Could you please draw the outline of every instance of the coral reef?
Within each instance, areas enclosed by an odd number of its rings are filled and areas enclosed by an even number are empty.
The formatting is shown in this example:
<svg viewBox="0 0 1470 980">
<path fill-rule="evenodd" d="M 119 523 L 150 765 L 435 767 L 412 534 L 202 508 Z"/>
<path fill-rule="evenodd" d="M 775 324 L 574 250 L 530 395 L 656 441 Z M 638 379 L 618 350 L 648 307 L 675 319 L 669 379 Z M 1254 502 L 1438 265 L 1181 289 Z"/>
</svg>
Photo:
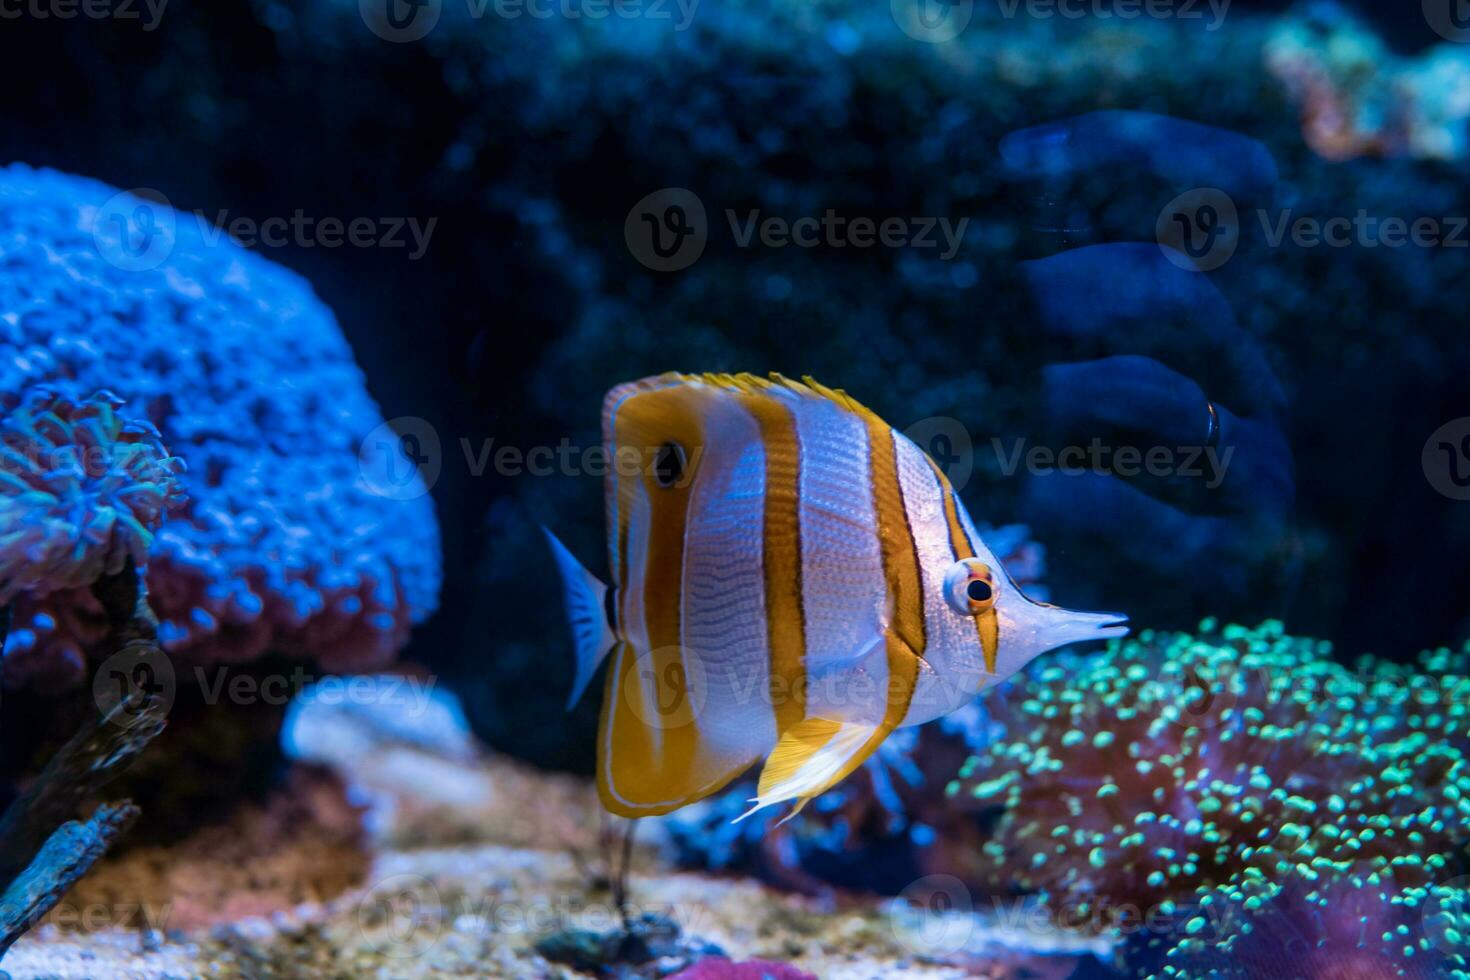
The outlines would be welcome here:
<svg viewBox="0 0 1470 980">
<path fill-rule="evenodd" d="M 1315 151 L 1331 161 L 1362 155 L 1399 156 L 1447 160 L 1464 158 L 1470 141 L 1470 58 L 1462 44 L 1444 43 L 1412 59 L 1393 55 L 1379 37 L 1345 7 L 1331 2 L 1307 4 L 1278 23 L 1263 49 L 1267 67 L 1284 85 L 1301 112 L 1304 138 Z"/>
<path fill-rule="evenodd" d="M 989 813 L 997 822 L 985 851 L 991 863 L 990 888 L 1038 892 L 1060 924 L 1127 936 L 1134 963 L 1188 977 L 1199 962 L 1228 955 L 1231 969 L 1248 969 L 1251 963 L 1292 962 L 1299 972 L 1325 956 L 1354 975 L 1406 971 L 1441 957 L 1423 922 L 1425 904 L 1457 871 L 1470 829 L 1470 686 L 1464 660 L 1441 650 L 1421 659 L 1422 672 L 1365 658 L 1352 671 L 1327 659 L 1327 644 L 1286 636 L 1277 622 L 1252 630 L 1205 621 L 1197 635 L 1144 632 L 1099 655 L 1046 664 L 990 708 L 993 742 L 967 762 L 950 789 L 956 803 Z M 1151 914 L 1162 914 L 1168 924 L 1143 926 Z"/>
<path fill-rule="evenodd" d="M 102 389 L 115 392 L 191 465 L 178 478 L 189 498 L 151 543 L 147 584 L 165 650 L 181 663 L 241 662 L 269 650 L 314 659 L 327 669 L 383 663 L 403 644 L 410 624 L 434 610 L 439 583 L 437 532 L 428 498 L 387 499 L 359 467 L 359 445 L 382 420 L 332 316 L 302 280 L 240 247 L 195 217 L 91 181 L 14 164 L 0 173 L 0 407 L 8 413 L 22 407 L 22 393 L 42 384 L 72 403 Z M 99 606 L 82 590 L 19 599 L 5 652 L 6 684 L 61 688 L 80 682 L 107 629 Z M 109 437 L 100 423 L 75 429 L 89 439 Z M 121 431 L 110 437 L 139 445 L 137 432 Z M 145 499 L 135 492 L 126 499 L 140 507 Z"/>
<path fill-rule="evenodd" d="M 88 589 L 103 576 L 119 574 L 127 561 L 145 567 L 154 532 L 168 510 L 184 502 L 178 477 L 184 463 L 168 454 L 155 427 L 118 416 L 119 400 L 104 391 L 77 403 L 43 387 L 23 392 L 18 404 L 0 420 L 0 605 L 7 605 L 22 593 L 37 599 L 63 589 Z"/>
</svg>

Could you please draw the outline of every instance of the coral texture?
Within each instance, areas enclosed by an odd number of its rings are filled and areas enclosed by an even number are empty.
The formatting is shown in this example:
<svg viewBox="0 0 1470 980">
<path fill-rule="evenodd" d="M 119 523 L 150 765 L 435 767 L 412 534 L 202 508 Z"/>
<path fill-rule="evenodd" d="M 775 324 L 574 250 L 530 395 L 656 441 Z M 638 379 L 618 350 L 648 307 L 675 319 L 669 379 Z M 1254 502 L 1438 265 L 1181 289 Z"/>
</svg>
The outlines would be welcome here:
<svg viewBox="0 0 1470 980">
<path fill-rule="evenodd" d="M 1040 893 L 1061 923 L 1136 936 L 1131 948 L 1153 970 L 1191 976 L 1223 954 L 1231 970 L 1287 962 L 1310 975 L 1327 959 L 1351 975 L 1388 975 L 1432 962 L 1446 951 L 1426 927 L 1430 903 L 1455 876 L 1470 829 L 1470 679 L 1446 650 L 1422 658 L 1423 672 L 1366 658 L 1353 671 L 1327 658 L 1327 644 L 1285 636 L 1277 622 L 1252 630 L 1205 621 L 1198 636 L 1145 632 L 1095 657 L 1045 665 L 990 710 L 994 740 L 966 763 L 950 790 L 958 800 L 1001 815 L 987 850 L 997 891 L 1013 887 Z M 1168 929 L 1141 928 L 1149 911 L 1168 918 Z"/>
<path fill-rule="evenodd" d="M 314 658 L 326 669 L 368 667 L 388 661 L 405 640 L 410 625 L 436 607 L 440 571 L 437 529 L 427 496 L 388 499 L 375 493 L 358 464 L 358 444 L 382 421 L 334 318 L 300 278 L 244 250 L 193 217 L 84 179 L 15 165 L 0 172 L 0 410 L 11 412 L 27 389 L 42 384 L 73 400 L 106 388 L 155 426 L 169 447 L 191 462 L 181 481 L 189 499 L 155 537 L 146 578 L 164 647 L 177 662 L 247 661 L 269 650 Z M 106 632 L 101 610 L 86 592 L 72 589 L 18 600 L 6 653 L 6 683 L 62 688 L 84 677 L 87 656 Z"/>
<path fill-rule="evenodd" d="M 183 461 L 169 455 L 157 430 L 150 423 L 125 420 L 114 411 L 122 403 L 105 391 L 76 403 L 45 387 L 26 391 L 19 404 L 0 421 L 0 605 L 10 604 L 21 592 L 38 598 L 60 589 L 86 588 L 102 576 L 119 573 L 129 559 L 142 567 L 165 511 L 184 502 L 178 477 Z"/>
</svg>

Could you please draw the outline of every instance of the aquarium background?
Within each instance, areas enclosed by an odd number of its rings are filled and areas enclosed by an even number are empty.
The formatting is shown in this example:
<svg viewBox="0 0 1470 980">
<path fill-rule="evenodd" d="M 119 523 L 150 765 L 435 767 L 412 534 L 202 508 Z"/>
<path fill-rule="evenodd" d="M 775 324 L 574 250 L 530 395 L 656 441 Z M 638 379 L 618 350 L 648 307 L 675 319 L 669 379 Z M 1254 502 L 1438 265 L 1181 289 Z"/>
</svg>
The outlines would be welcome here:
<svg viewBox="0 0 1470 980">
<path fill-rule="evenodd" d="M 1463 875 L 1465 834 L 1453 828 L 1466 746 L 1463 645 L 1470 637 L 1470 344 L 1466 340 L 1470 37 L 1451 4 L 1231 4 L 718 2 L 638 4 L 600 18 L 586 1 L 544 4 L 548 17 L 449 0 L 392 5 L 347 2 L 142 5 L 90 14 L 54 0 L 0 8 L 4 161 L 84 177 L 174 208 L 198 239 L 235 221 L 248 251 L 301 277 L 340 326 L 378 415 L 338 375 L 319 373 L 315 327 L 200 335 L 259 376 L 297 369 L 323 424 L 366 442 L 383 419 L 417 462 L 426 498 L 364 470 L 343 477 L 367 486 L 376 533 L 361 542 L 411 583 L 371 657 L 339 633 L 235 656 L 263 671 L 306 660 L 335 673 L 398 665 L 441 682 L 474 737 L 500 757 L 580 778 L 592 771 L 598 697 L 564 715 L 572 662 L 555 570 L 536 525 L 551 525 L 583 562 L 603 572 L 602 481 L 585 471 L 606 389 L 662 370 L 780 372 L 844 388 L 943 460 L 973 516 L 997 534 L 1019 580 L 1066 607 L 1122 610 L 1141 631 L 1113 661 L 1077 652 L 1040 661 L 1034 687 L 915 735 L 773 842 L 725 828 L 743 794 L 656 831 L 675 864 L 762 879 L 792 894 L 898 893 L 926 875 L 951 874 L 969 894 L 1114 894 L 1142 902 L 1208 886 L 1222 904 L 1269 904 L 1311 953 L 1286 961 L 1255 931 L 1222 961 L 1255 975 L 1348 976 L 1348 965 L 1444 972 L 1441 943 L 1405 960 L 1426 919 L 1417 893 L 1410 914 L 1369 878 L 1411 853 L 1443 859 L 1395 879 L 1421 891 Z M 1051 861 L 1084 871 L 1037 874 L 1025 832 L 998 824 L 1004 804 L 1040 814 L 1076 789 L 1005 776 L 1039 739 L 1066 738 L 1015 706 L 1084 691 L 1076 730 L 1128 744 L 1133 717 L 1097 693 L 1164 676 L 1180 663 L 1261 710 L 1280 731 L 1360 745 L 1360 757 L 1323 760 L 1321 744 L 1247 753 L 1219 787 L 1122 785 L 1175 827 L 1177 860 L 1140 864 L 1108 824 Z M 1358 797 L 1389 822 L 1432 811 L 1354 847 L 1364 866 L 1313 868 L 1325 846 L 1277 849 L 1344 892 L 1282 872 L 1242 824 L 1211 867 L 1176 840 L 1207 798 L 1242 807 L 1255 791 L 1270 822 L 1309 802 L 1302 826 L 1329 824 L 1331 800 Z M 1237 450 L 1218 483 L 1176 471 L 1130 478 L 1006 463 L 1017 447 L 1197 447 L 1209 440 L 1208 402 L 1225 415 L 1218 446 Z M 17 795 L 56 741 L 41 723 L 79 686 L 40 667 L 25 686 L 6 676 L 3 768 Z M 830 213 L 930 231 L 932 244 L 770 243 L 741 229 Z M 231 742 L 214 760 L 225 785 L 256 798 L 282 785 L 278 756 Z M 1169 751 L 1141 732 L 1127 765 L 1158 751 L 1216 764 L 1241 748 L 1204 723 Z M 155 795 L 165 826 L 230 817 L 235 794 Z M 1401 681 L 1398 694 L 1334 689 L 1366 653 Z M 674 206 L 705 219 L 670 255 L 644 234 Z M 1104 751 L 1066 763 L 1091 794 L 1117 761 Z M 323 241 L 326 218 L 363 222 L 363 243 Z M 1389 220 L 1429 222 L 1424 241 L 1385 242 Z M 533 447 L 568 447 L 548 474 L 527 473 Z M 1127 873 L 1077 882 L 1117 847 Z M 281 712 L 246 713 L 243 731 L 279 728 Z M 286 408 L 251 436 L 295 431 Z M 1128 961 L 1130 971 L 1164 970 L 1153 949 Z M 1241 881 L 1292 881 L 1264 898 Z M 1105 954 L 1057 968 L 1104 972 Z M 164 369 L 149 390 L 190 386 Z M 306 427 L 284 455 L 315 451 Z M 539 975 L 521 959 L 491 975 Z M 278 243 L 258 231 L 297 217 Z M 288 287 L 257 275 L 262 301 Z M 1321 224 L 1337 217 L 1343 239 L 1323 241 Z M 363 526 L 349 507 L 332 534 Z M 45 275 L 12 261 L 0 276 Z M 1225 967 L 1188 961 L 1184 976 Z M 195 741 L 221 738 L 204 720 Z"/>
</svg>

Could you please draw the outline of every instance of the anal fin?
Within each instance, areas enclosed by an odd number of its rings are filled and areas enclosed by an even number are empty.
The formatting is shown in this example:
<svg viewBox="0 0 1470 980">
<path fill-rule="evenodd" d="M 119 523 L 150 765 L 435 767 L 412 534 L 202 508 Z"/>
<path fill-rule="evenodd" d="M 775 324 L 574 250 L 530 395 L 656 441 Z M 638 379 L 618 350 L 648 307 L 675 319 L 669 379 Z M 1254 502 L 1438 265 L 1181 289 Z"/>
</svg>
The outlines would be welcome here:
<svg viewBox="0 0 1470 980">
<path fill-rule="evenodd" d="M 892 726 L 885 724 L 877 726 L 817 718 L 808 718 L 787 729 L 768 758 L 761 774 L 753 807 L 736 819 L 741 820 L 762 809 L 789 800 L 797 800 L 796 805 L 783 821 L 797 814 L 807 801 L 839 782 L 866 760 L 892 730 Z"/>
</svg>

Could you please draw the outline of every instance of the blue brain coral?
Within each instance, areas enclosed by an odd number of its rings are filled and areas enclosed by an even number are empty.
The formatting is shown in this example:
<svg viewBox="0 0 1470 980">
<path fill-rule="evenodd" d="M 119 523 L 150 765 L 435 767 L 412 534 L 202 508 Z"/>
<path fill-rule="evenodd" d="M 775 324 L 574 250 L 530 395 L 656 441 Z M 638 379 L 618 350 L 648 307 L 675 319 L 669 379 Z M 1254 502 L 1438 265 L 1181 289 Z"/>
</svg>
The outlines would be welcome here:
<svg viewBox="0 0 1470 980">
<path fill-rule="evenodd" d="M 246 661 L 269 650 L 314 658 L 326 669 L 368 668 L 392 658 L 412 625 L 435 609 L 440 581 L 438 534 L 431 504 L 421 493 L 376 494 L 358 464 L 358 446 L 383 420 L 334 318 L 301 278 L 239 247 L 187 216 L 89 180 L 17 165 L 0 171 L 0 410 L 14 411 L 27 391 L 39 385 L 77 402 L 102 389 L 118 394 L 131 417 L 148 420 L 189 467 L 179 478 L 188 498 L 159 530 L 151 545 L 146 577 L 166 650 L 184 662 Z M 12 632 L 5 650 L 5 683 L 61 687 L 79 681 L 106 628 L 100 610 L 83 589 L 17 598 Z"/>
</svg>

